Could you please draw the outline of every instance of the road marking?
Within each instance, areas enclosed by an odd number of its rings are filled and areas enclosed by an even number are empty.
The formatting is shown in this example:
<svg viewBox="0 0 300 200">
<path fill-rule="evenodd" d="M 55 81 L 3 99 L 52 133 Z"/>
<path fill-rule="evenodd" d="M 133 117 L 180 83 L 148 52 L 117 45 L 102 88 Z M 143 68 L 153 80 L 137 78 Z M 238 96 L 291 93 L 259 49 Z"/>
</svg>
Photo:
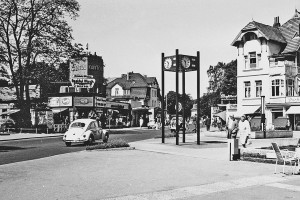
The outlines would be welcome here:
<svg viewBox="0 0 300 200">
<path fill-rule="evenodd" d="M 291 185 L 287 184 L 279 183 L 270 183 L 272 184 L 267 184 L 267 186 L 279 188 L 283 189 L 290 190 L 298 192 L 300 192 L 300 186 Z"/>
<path fill-rule="evenodd" d="M 185 187 L 171 190 L 154 192 L 134 195 L 130 195 L 121 197 L 109 198 L 106 200 L 155 200 L 169 200 L 185 198 L 202 195 L 212 194 L 213 193 L 226 191 L 248 187 L 260 185 L 271 185 L 274 183 L 287 180 L 287 179 L 283 177 L 267 176 L 257 176 L 255 177 L 245 178 L 234 180 L 225 181 L 208 184 L 196 186 L 189 187 Z"/>
</svg>

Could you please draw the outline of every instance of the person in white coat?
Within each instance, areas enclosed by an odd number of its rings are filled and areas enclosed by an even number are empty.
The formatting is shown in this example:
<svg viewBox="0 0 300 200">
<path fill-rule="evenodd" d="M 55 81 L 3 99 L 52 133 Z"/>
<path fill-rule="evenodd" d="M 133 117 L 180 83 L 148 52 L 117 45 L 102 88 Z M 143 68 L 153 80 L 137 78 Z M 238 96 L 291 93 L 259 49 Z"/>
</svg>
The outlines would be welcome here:
<svg viewBox="0 0 300 200">
<path fill-rule="evenodd" d="M 246 148 L 246 144 L 251 132 L 250 125 L 248 121 L 246 120 L 246 116 L 244 115 L 242 115 L 241 120 L 239 122 L 238 129 L 238 133 L 240 137 L 240 141 L 243 147 Z"/>
</svg>

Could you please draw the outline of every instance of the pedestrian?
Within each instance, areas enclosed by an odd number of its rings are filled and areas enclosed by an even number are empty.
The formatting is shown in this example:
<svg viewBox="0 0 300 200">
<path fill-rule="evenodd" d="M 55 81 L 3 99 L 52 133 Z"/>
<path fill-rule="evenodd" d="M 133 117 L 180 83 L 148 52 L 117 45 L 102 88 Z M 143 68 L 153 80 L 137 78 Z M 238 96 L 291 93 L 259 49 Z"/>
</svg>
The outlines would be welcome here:
<svg viewBox="0 0 300 200">
<path fill-rule="evenodd" d="M 290 121 L 291 120 L 287 119 L 286 128 L 286 130 L 289 130 L 290 128 Z"/>
<path fill-rule="evenodd" d="M 205 130 L 210 131 L 211 121 L 210 117 L 208 115 L 205 122 L 206 128 L 207 129 Z"/>
<path fill-rule="evenodd" d="M 235 138 L 236 138 L 238 127 L 237 119 L 236 121 L 233 114 L 230 114 L 228 119 L 227 122 L 226 126 L 227 132 L 227 137 L 228 139 Z"/>
<path fill-rule="evenodd" d="M 246 120 L 246 116 L 244 115 L 242 115 L 238 125 L 238 132 L 240 136 L 240 140 L 243 147 L 246 148 L 246 144 L 250 136 L 251 131 L 249 122 Z"/>
<path fill-rule="evenodd" d="M 142 115 L 139 120 L 140 129 L 141 127 L 142 129 L 143 124 L 143 120 L 144 122 Z"/>
</svg>

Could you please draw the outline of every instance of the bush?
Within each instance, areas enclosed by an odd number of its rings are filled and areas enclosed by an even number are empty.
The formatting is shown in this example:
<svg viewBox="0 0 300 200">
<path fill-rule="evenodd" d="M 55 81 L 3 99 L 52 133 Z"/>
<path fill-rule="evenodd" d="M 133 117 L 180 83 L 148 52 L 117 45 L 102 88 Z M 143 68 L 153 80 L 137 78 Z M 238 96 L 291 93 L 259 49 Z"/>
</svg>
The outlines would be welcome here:
<svg viewBox="0 0 300 200">
<path fill-rule="evenodd" d="M 103 149 L 117 148 L 124 147 L 130 147 L 130 146 L 125 140 L 121 139 L 111 139 L 113 140 L 109 140 L 109 142 L 105 143 L 100 143 L 96 145 L 92 146 L 88 146 L 87 145 L 86 150 Z"/>
</svg>

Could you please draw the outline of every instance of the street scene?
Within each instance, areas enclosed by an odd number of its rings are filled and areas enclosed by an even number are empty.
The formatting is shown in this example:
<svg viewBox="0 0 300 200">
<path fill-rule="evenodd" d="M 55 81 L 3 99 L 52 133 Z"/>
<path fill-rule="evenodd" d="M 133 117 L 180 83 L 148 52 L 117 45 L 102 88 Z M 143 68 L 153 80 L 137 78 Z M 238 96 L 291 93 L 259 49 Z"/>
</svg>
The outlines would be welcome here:
<svg viewBox="0 0 300 200">
<path fill-rule="evenodd" d="M 0 0 L 0 199 L 50 199 L 106 199 L 110 200 L 235 199 L 299 199 L 300 192 L 300 3 L 293 0 L 284 1 L 278 0 L 255 1 L 251 4 L 243 0 L 222 1 L 142 0 L 66 0 L 56 1 L 34 0 Z"/>
</svg>

